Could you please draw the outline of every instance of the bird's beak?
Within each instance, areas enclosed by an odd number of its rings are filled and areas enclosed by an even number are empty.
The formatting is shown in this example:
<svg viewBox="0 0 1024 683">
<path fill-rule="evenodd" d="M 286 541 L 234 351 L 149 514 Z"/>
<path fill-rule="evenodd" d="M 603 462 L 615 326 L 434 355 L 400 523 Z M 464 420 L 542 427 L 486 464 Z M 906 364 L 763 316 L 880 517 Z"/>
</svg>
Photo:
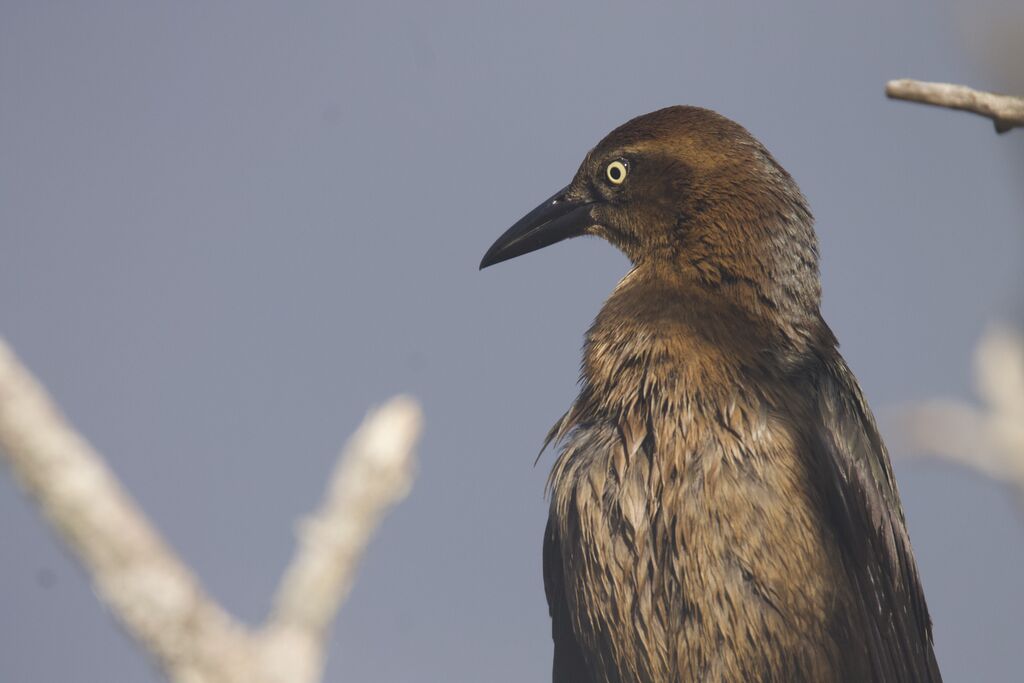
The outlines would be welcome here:
<svg viewBox="0 0 1024 683">
<path fill-rule="evenodd" d="M 527 214 L 497 239 L 484 256 L 480 264 L 480 269 L 537 250 L 568 238 L 582 235 L 593 223 L 590 210 L 593 201 L 573 199 L 568 198 L 568 186 L 553 195 Z"/>
</svg>

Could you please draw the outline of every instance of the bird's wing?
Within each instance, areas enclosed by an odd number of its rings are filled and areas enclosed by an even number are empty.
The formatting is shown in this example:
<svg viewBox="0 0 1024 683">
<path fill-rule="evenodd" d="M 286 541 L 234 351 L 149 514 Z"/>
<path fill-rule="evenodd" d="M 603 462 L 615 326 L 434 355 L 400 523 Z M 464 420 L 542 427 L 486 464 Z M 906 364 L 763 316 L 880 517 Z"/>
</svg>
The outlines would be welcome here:
<svg viewBox="0 0 1024 683">
<path fill-rule="evenodd" d="M 858 592 L 860 617 L 876 681 L 884 683 L 938 683 L 941 679 L 932 646 L 931 624 L 905 524 L 903 513 L 888 455 L 872 416 L 854 377 L 844 361 L 837 355 L 827 362 L 818 382 L 819 418 L 816 425 L 816 442 L 823 451 L 821 462 L 829 489 L 825 493 L 839 534 L 847 572 Z"/>
<path fill-rule="evenodd" d="M 563 562 L 556 526 L 549 520 L 546 528 L 543 549 L 543 567 L 545 590 L 552 622 L 552 635 L 554 643 L 553 683 L 593 683 L 571 624 L 564 583 Z"/>
</svg>

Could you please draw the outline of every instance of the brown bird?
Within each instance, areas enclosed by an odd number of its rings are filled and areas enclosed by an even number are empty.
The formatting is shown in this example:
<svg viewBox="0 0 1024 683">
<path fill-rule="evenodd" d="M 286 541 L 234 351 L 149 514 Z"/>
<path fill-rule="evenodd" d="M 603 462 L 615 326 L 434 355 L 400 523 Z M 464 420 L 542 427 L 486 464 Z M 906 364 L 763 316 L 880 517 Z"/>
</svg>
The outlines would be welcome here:
<svg viewBox="0 0 1024 683">
<path fill-rule="evenodd" d="M 866 402 L 820 312 L 818 257 L 812 214 L 795 181 L 745 128 L 709 110 L 679 105 L 639 117 L 614 130 L 588 153 L 571 183 L 533 210 L 498 239 L 483 258 L 482 268 L 581 234 L 601 236 L 628 255 L 633 267 L 613 291 L 586 336 L 579 396 L 546 439 L 563 445 L 549 479 L 551 506 L 542 555 L 554 640 L 553 682 L 566 683 L 940 681 L 927 611 L 888 455 Z"/>
</svg>

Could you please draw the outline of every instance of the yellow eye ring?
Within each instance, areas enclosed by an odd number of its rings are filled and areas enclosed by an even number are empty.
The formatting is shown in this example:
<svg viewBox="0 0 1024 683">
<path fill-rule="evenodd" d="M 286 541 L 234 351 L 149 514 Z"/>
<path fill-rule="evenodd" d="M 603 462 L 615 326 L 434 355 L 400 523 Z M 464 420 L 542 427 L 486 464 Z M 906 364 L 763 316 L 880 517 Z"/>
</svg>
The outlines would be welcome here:
<svg viewBox="0 0 1024 683">
<path fill-rule="evenodd" d="M 606 168 L 606 175 L 609 181 L 615 185 L 619 185 L 623 183 L 627 175 L 628 171 L 626 164 L 620 160 L 615 160 L 608 164 Z"/>
</svg>

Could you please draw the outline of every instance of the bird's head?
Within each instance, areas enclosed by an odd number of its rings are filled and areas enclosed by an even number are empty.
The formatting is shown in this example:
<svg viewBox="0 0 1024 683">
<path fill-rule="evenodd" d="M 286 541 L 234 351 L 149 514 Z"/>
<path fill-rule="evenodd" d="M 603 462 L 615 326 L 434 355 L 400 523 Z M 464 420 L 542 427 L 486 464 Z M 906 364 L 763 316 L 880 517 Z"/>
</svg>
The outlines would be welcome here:
<svg viewBox="0 0 1024 683">
<path fill-rule="evenodd" d="M 747 296 L 781 300 L 765 304 L 817 310 L 819 294 L 816 242 L 806 201 L 791 177 L 744 127 L 710 110 L 679 105 L 637 117 L 611 132 L 586 156 L 572 181 L 517 222 L 490 247 L 480 265 L 481 269 L 578 235 L 597 235 L 622 250 L 634 264 L 666 264 L 715 286 L 756 282 L 759 287 Z"/>
</svg>

